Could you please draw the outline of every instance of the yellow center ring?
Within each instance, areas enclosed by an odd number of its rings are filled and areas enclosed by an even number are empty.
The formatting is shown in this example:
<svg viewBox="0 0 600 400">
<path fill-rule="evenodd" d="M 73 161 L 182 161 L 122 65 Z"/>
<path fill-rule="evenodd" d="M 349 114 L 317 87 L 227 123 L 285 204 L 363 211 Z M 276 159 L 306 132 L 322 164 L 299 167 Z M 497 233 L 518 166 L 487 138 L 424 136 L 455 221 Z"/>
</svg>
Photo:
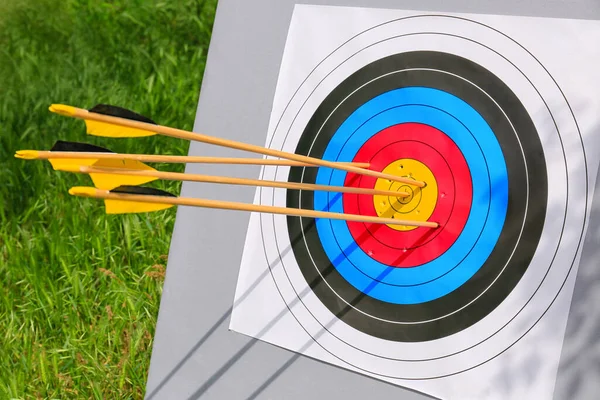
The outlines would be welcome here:
<svg viewBox="0 0 600 400">
<path fill-rule="evenodd" d="M 413 179 L 426 182 L 426 186 L 422 188 L 399 182 L 395 182 L 385 179 L 377 179 L 375 189 L 396 191 L 409 193 L 409 197 L 391 197 L 380 195 L 375 195 L 373 199 L 375 210 L 378 216 L 386 218 L 393 218 L 414 221 L 425 221 L 429 220 L 435 208 L 438 196 L 438 187 L 434 176 L 430 169 L 421 162 L 411 159 L 400 159 L 388 165 L 382 172 L 388 174 L 404 177 L 409 177 Z M 418 228 L 414 226 L 386 225 L 393 229 L 403 231 L 408 231 Z"/>
</svg>

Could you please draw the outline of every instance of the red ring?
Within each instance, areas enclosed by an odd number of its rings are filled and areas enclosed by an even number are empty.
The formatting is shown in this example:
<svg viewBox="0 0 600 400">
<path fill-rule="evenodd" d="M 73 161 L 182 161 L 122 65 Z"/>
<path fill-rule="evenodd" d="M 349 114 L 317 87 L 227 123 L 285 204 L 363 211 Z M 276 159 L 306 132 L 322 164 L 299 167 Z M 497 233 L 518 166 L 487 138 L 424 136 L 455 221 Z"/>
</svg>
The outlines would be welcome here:
<svg viewBox="0 0 600 400">
<path fill-rule="evenodd" d="M 408 262 L 414 262 L 414 257 L 418 255 L 427 257 L 421 249 L 445 231 L 441 229 L 416 228 L 410 231 L 400 231 L 381 224 L 348 223 L 349 230 L 356 241 L 360 240 L 359 246 L 372 257 L 388 265 L 403 266 Z M 429 146 L 419 142 L 404 140 L 403 141 L 390 144 L 376 154 L 372 161 L 379 165 L 379 160 L 391 160 L 393 154 L 393 160 L 407 158 L 416 159 L 426 165 L 432 172 L 438 182 L 439 194 L 445 193 L 444 199 L 439 197 L 430 219 L 446 226 L 451 216 L 454 203 L 454 188 L 455 184 L 449 167 L 445 162 L 442 156 Z M 353 198 L 344 199 L 344 211 L 349 213 L 373 216 L 377 216 L 374 206 L 372 196 L 354 195 Z M 377 178 L 364 177 L 357 182 L 359 187 L 373 188 Z M 398 265 L 399 253 L 404 255 L 402 262 Z"/>
<path fill-rule="evenodd" d="M 396 267 L 414 267 L 428 262 L 440 256 L 455 242 L 465 225 L 469 214 L 472 200 L 471 177 L 467 163 L 455 143 L 444 133 L 430 126 L 416 123 L 406 123 L 393 126 L 381 131 L 366 142 L 356 154 L 353 162 L 371 162 L 371 169 L 381 171 L 392 162 L 404 158 L 412 158 L 425 164 L 436 177 L 439 190 L 437 203 L 430 220 L 441 223 L 438 229 L 418 228 L 408 231 L 400 231 L 381 224 L 371 224 L 348 222 L 348 227 L 354 239 L 364 252 L 374 259 L 384 264 Z M 372 196 L 343 193 L 344 212 L 376 216 Z M 377 178 L 349 173 L 345 181 L 346 186 L 374 188 Z M 446 195 L 440 200 L 441 193 Z"/>
</svg>

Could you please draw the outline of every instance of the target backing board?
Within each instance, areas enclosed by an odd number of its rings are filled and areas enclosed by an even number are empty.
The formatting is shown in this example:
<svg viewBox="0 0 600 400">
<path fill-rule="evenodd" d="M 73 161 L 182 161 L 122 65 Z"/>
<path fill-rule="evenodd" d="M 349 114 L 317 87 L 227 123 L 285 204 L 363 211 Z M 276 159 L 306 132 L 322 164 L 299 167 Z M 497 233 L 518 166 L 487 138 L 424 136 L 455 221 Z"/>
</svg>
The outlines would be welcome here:
<svg viewBox="0 0 600 400">
<path fill-rule="evenodd" d="M 600 23 L 593 21 L 322 6 L 296 5 L 287 37 L 265 146 L 333 161 L 370 163 L 372 169 L 428 182 L 422 189 L 331 168 L 266 166 L 261 170 L 260 179 L 410 191 L 406 198 L 262 188 L 256 189 L 255 204 L 439 222 L 437 229 L 258 214 L 251 214 L 229 329 L 306 356 L 388 382 L 445 399 L 529 398 L 551 399 L 598 167 L 600 112 Z M 498 381 L 515 372 L 509 395 L 495 390 Z"/>
</svg>

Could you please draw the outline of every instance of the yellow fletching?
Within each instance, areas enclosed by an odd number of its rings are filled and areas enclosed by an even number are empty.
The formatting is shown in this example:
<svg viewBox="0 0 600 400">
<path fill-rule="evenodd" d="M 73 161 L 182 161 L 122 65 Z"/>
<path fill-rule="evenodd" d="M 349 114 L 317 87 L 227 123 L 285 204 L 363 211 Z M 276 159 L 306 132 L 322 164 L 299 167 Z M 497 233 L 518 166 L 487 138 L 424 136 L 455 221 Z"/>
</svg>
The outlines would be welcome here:
<svg viewBox="0 0 600 400">
<path fill-rule="evenodd" d="M 159 178 L 147 176 L 143 176 L 123 175 L 115 173 L 114 174 L 96 173 L 89 173 L 90 176 L 96 188 L 110 190 L 119 186 L 136 186 L 157 180 Z M 130 169 L 137 170 L 148 170 L 155 171 L 155 169 L 141 162 L 133 160 L 103 159 L 98 160 L 92 165 L 96 167 Z"/>
<path fill-rule="evenodd" d="M 133 128 L 91 120 L 85 120 L 88 134 L 96 136 L 120 138 L 133 137 L 143 137 L 155 135 L 157 134 L 155 132 Z"/>
<path fill-rule="evenodd" d="M 143 202 L 124 200 L 104 199 L 105 207 L 105 212 L 108 214 L 116 214 L 139 213 L 152 212 L 167 209 L 174 206 L 173 204 L 163 203 L 157 203 Z M 76 196 L 98 198 L 103 196 L 100 196 L 103 191 L 92 187 L 73 187 L 69 189 L 69 194 Z"/>
<path fill-rule="evenodd" d="M 48 160 L 52 166 L 54 170 L 61 171 L 78 172 L 80 166 L 90 166 L 94 164 L 98 160 L 94 159 L 85 159 L 71 158 L 67 159 L 67 158 L 63 159 L 57 158 L 56 159 L 50 158 Z"/>
<path fill-rule="evenodd" d="M 167 209 L 173 206 L 172 204 L 163 204 L 140 202 L 133 201 L 115 200 L 110 200 L 106 199 L 105 202 L 106 213 L 109 214 L 141 213 L 158 211 L 162 210 Z"/>
<path fill-rule="evenodd" d="M 155 171 L 155 169 L 141 162 L 134 160 L 106 159 L 80 159 L 76 158 L 54 159 L 50 158 L 49 161 L 55 170 L 70 172 L 81 172 L 80 166 L 92 166 L 108 168 L 116 168 L 138 170 L 148 170 Z M 93 182 L 95 187 L 99 189 L 111 190 L 119 186 L 123 186 L 127 185 L 136 186 L 157 180 L 159 178 L 148 176 L 137 176 L 116 174 L 90 173 L 89 175 Z"/>
</svg>

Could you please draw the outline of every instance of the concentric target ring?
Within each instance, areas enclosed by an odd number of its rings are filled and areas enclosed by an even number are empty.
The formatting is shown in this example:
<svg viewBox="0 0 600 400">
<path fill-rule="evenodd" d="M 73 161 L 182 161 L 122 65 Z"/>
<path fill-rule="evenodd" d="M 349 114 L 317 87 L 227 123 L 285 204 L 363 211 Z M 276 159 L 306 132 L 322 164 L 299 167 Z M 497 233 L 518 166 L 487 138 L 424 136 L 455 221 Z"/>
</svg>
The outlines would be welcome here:
<svg viewBox="0 0 600 400">
<path fill-rule="evenodd" d="M 523 225 L 528 197 L 522 197 L 520 203 L 514 200 L 506 212 L 505 193 L 527 193 L 527 177 L 537 194 L 534 209 L 545 210 L 546 179 L 532 179 L 532 169 L 526 170 L 518 138 L 497 106 L 478 88 L 481 83 L 494 81 L 499 88 L 502 83 L 468 60 L 441 53 L 417 52 L 388 57 L 366 67 L 347 79 L 349 88 L 327 98 L 306 128 L 297 151 L 304 154 L 311 145 L 310 157 L 339 160 L 345 158 L 327 157 L 345 123 L 363 110 L 359 107 L 381 100 L 381 109 L 411 110 L 389 117 L 391 111 L 373 112 L 382 121 L 390 123 L 418 122 L 442 130 L 463 148 L 463 154 L 470 159 L 474 183 L 473 212 L 459 238 L 464 240 L 455 244 L 438 259 L 418 267 L 407 269 L 373 262 L 349 241 L 341 243 L 337 237 L 348 225 L 346 221 L 318 220 L 314 230 L 290 220 L 290 236 L 295 237 L 304 231 L 307 245 L 294 247 L 300 267 L 308 282 L 326 278 L 330 285 L 314 285 L 314 292 L 334 314 L 340 313 L 340 297 L 350 304 L 361 298 L 341 319 L 370 334 L 389 340 L 430 340 L 449 335 L 475 323 L 497 306 L 511 289 L 510 283 L 491 285 L 493 281 L 507 276 L 515 285 L 528 262 L 507 267 L 511 249 L 516 248 L 518 236 L 511 233 Z M 481 152 L 483 139 L 474 131 L 482 120 L 471 123 L 454 115 L 436 107 L 457 98 L 453 93 L 460 93 L 468 104 L 482 104 L 479 113 L 496 124 L 488 133 L 496 132 L 500 146 L 487 146 L 499 152 L 501 146 L 507 159 L 508 181 L 501 172 L 492 179 L 488 160 L 497 163 L 505 161 L 492 151 Z M 344 170 L 300 169 L 290 172 L 290 180 L 304 182 L 337 184 L 345 178 Z M 344 212 L 341 202 L 332 200 L 336 194 L 303 192 L 300 197 L 290 196 L 288 206 L 299 207 L 298 200 L 314 204 L 315 209 L 324 210 L 323 204 L 332 211 Z M 525 229 L 535 249 L 541 230 L 541 223 L 530 219 Z M 449 72 L 478 71 L 480 76 L 470 76 L 476 86 L 451 74 L 432 72 L 443 67 Z M 518 115 L 526 112 L 513 107 L 520 102 L 514 96 L 506 103 L 509 115 Z M 520 132 L 536 132 L 533 124 L 526 120 L 515 129 Z M 412 70 L 388 75 L 399 63 L 407 63 Z M 528 154 L 543 154 L 540 144 L 524 149 Z M 513 225 L 500 233 L 504 221 L 503 210 Z M 481 295 L 477 312 L 473 307 L 462 308 Z M 417 324 L 413 322 L 436 320 L 437 330 L 427 323 Z M 500 187 L 496 196 L 490 195 L 493 182 Z M 529 256 L 517 254 L 520 259 L 532 258 L 531 248 L 525 248 Z M 421 229 L 424 240 L 435 231 Z M 388 127 L 373 123 L 375 133 Z M 332 263 L 335 267 L 327 276 L 323 276 Z M 436 95 L 445 97 L 438 102 L 432 101 Z M 362 113 L 365 119 L 372 118 L 372 113 Z M 383 102 L 383 95 L 393 100 Z M 471 142 L 465 142 L 467 135 L 471 135 Z M 353 140 L 357 147 L 362 140 Z M 398 257 L 403 257 L 403 252 L 397 251 Z M 329 287 L 335 287 L 333 297 Z M 315 139 L 313 132 L 320 132 Z M 319 173 L 325 174 L 319 181 Z M 508 184 L 508 192 L 502 186 Z M 489 297 L 495 301 L 483 301 Z M 335 113 L 324 111 L 336 109 Z M 437 89 L 424 88 L 428 85 Z M 361 296 L 368 290 L 368 296 Z"/>
<path fill-rule="evenodd" d="M 482 76 L 464 74 L 459 71 L 450 72 L 453 63 L 471 63 L 464 58 L 442 53 L 432 45 L 429 54 L 413 50 L 425 47 L 422 42 L 399 46 L 390 58 L 373 56 L 371 62 L 397 57 L 394 73 L 406 72 L 405 76 L 417 80 L 428 74 L 421 86 L 442 90 L 432 83 L 435 74 L 450 74 L 456 77 L 443 92 L 459 94 L 461 99 L 471 95 L 456 92 L 460 79 L 477 88 L 494 103 L 520 142 L 521 154 L 515 154 L 506 130 L 498 130 L 498 125 L 484 101 L 471 103 L 490 125 L 502 148 L 507 167 L 508 200 L 505 225 L 498 241 L 507 240 L 516 251 L 505 250 L 509 263 L 502 268 L 499 261 L 489 262 L 497 253 L 493 250 L 487 262 L 462 286 L 440 298 L 446 302 L 459 291 L 471 295 L 464 288 L 495 273 L 495 278 L 470 301 L 456 295 L 454 306 L 442 311 L 417 303 L 390 303 L 370 297 L 372 286 L 358 290 L 343 277 L 322 248 L 318 229 L 305 220 L 287 219 L 289 229 L 279 217 L 261 216 L 264 242 L 274 239 L 281 267 L 271 269 L 277 289 L 302 328 L 327 352 L 358 369 L 377 375 L 407 379 L 428 379 L 455 374 L 486 362 L 517 342 L 540 318 L 539 307 L 526 307 L 533 302 L 543 304 L 546 309 L 560 290 L 549 276 L 559 276 L 563 283 L 569 271 L 554 267 L 556 258 L 573 261 L 571 251 L 559 249 L 564 224 L 583 228 L 585 210 L 580 214 L 567 211 L 567 202 L 574 194 L 587 196 L 587 177 L 577 176 L 566 169 L 567 155 L 562 141 L 581 146 L 581 141 L 570 140 L 562 131 L 579 133 L 574 119 L 556 119 L 543 95 L 566 101 L 554 84 L 540 89 L 533 83 L 548 76 L 538 62 L 530 58 L 524 72 L 490 47 L 458 35 L 441 32 L 428 35 L 452 36 L 456 54 L 480 47 L 480 52 L 493 53 L 497 59 L 482 62 L 479 54 L 468 54 L 481 62 L 469 65 L 484 72 Z M 305 127 L 319 118 L 319 105 L 325 104 L 327 97 L 304 91 L 300 87 L 276 130 L 287 130 L 288 134 L 274 135 L 270 146 L 295 151 Z M 290 194 L 287 199 L 270 190 L 260 189 L 260 198 L 262 203 L 314 208 L 310 193 Z M 481 41 L 489 40 L 509 51 L 525 51 L 513 41 L 497 38 L 498 33 L 481 24 L 456 17 L 452 23 L 477 25 Z M 530 119 L 528 110 L 533 102 L 543 105 L 554 126 L 545 126 L 537 117 Z M 311 182 L 324 170 L 292 169 L 289 180 Z M 337 60 L 340 72 L 347 65 L 357 44 L 344 47 L 327 60 Z M 490 72 L 500 57 L 516 71 L 508 86 L 503 82 L 506 75 Z M 323 80 L 308 83 L 318 86 L 327 81 L 338 67 L 324 63 L 322 70 L 314 73 Z M 280 178 L 288 174 L 284 168 L 265 168 L 263 178 Z M 343 79 L 326 88 L 331 98 L 349 89 L 342 86 Z M 381 93 L 400 88 L 412 87 L 403 78 L 382 89 Z M 563 184 L 561 193 L 546 185 L 545 173 Z M 558 209 L 551 219 L 536 214 L 547 207 L 548 202 Z M 388 27 L 364 31 L 370 33 L 379 30 L 382 36 L 390 38 L 383 31 L 390 26 L 404 25 L 410 18 L 390 22 Z M 525 97 L 525 105 L 519 110 L 504 101 L 508 96 L 518 103 Z M 541 238 L 540 244 L 546 251 L 536 252 L 537 243 L 525 242 L 524 238 Z M 445 57 L 440 67 L 427 64 L 434 57 Z M 328 146 L 304 148 L 305 152 L 314 155 Z M 467 308 L 471 311 L 467 321 L 454 317 Z M 276 258 L 271 248 L 265 247 L 265 255 L 270 262 Z M 342 100 L 349 101 L 361 95 L 358 89 Z M 347 108 L 343 121 L 361 104 Z M 373 280 L 374 286 L 380 285 L 385 276 L 378 276 Z M 312 95 L 314 99 L 309 112 L 304 107 Z M 504 298 L 495 304 L 491 291 Z M 544 166 L 544 156 L 557 161 Z M 337 298 L 337 305 L 328 302 L 333 293 Z M 455 17 L 421 16 L 435 20 Z M 512 288 L 519 291 L 519 296 L 509 296 Z M 545 189 L 548 201 L 538 199 Z M 409 271 L 415 268 L 391 268 L 395 271 Z M 527 196 L 539 184 L 536 196 Z M 433 347 L 424 341 L 433 341 L 441 344 Z M 330 324 L 335 317 L 345 323 Z M 552 141 L 560 141 L 558 153 Z M 294 244 L 292 253 L 285 250 L 290 244 Z M 525 194 L 524 198 L 514 198 L 515 193 Z M 356 296 L 345 296 L 352 290 L 356 290 Z M 354 69 L 367 73 L 363 65 Z M 339 76 L 349 77 L 346 68 Z M 332 120 L 326 114 L 324 126 Z M 578 181 L 580 185 L 569 185 L 569 181 Z M 377 368 L 370 360 L 377 357 Z M 516 175 L 525 170 L 525 178 Z M 541 126 L 544 136 L 536 133 Z M 358 71 L 350 81 L 356 82 Z M 386 76 L 379 76 L 376 80 L 381 82 Z M 314 265 L 310 271 L 307 259 Z M 524 79 L 530 86 L 520 85 Z M 507 235 L 506 228 L 514 230 Z M 420 34 L 409 33 L 413 38 Z M 469 335 L 469 344 L 464 340 Z"/>
</svg>

